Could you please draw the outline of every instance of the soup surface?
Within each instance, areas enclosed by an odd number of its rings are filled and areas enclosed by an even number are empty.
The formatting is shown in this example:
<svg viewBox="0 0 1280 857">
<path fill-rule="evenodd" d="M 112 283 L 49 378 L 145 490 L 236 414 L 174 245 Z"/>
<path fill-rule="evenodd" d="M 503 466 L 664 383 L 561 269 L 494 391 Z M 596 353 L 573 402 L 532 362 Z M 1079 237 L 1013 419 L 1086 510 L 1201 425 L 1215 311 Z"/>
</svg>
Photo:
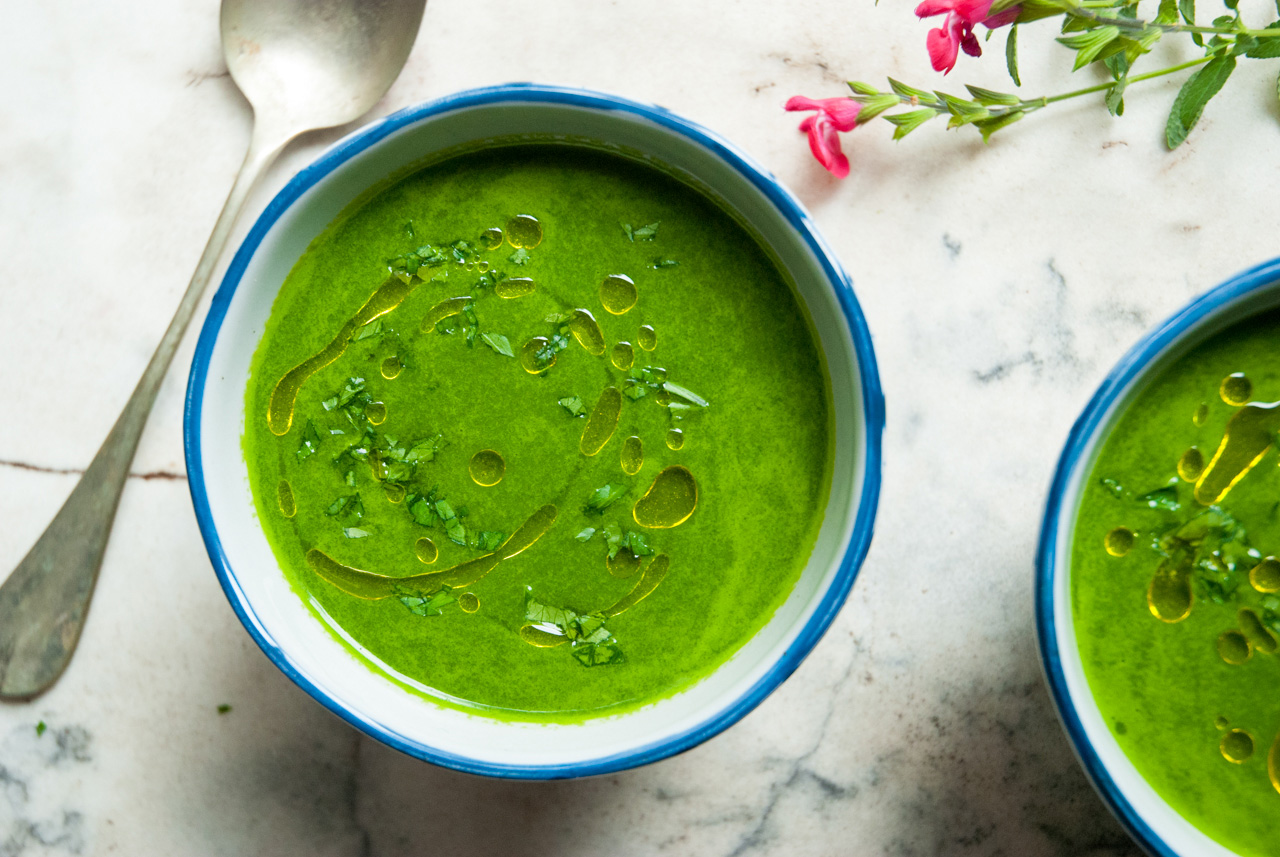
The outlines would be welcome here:
<svg viewBox="0 0 1280 857">
<path fill-rule="evenodd" d="M 374 667 L 437 700 L 500 717 L 571 720 L 635 707 L 688 686 L 726 660 L 765 624 L 792 589 L 812 550 L 828 498 L 833 439 L 827 373 L 803 309 L 771 260 L 743 228 L 700 193 L 649 166 L 586 148 L 546 144 L 502 147 L 466 154 L 424 168 L 357 202 L 323 232 L 294 266 L 275 302 L 248 380 L 244 450 L 262 526 L 290 582 L 317 615 Z"/>
<path fill-rule="evenodd" d="M 1072 550 L 1072 609 L 1084 668 L 1094 696 L 1117 741 L 1141 774 L 1174 809 L 1221 844 L 1247 855 L 1277 855 L 1275 829 L 1280 813 L 1280 653 L 1280 560 L 1280 474 L 1274 449 L 1280 414 L 1280 363 L 1275 354 L 1280 314 L 1271 313 L 1232 327 L 1184 355 L 1140 393 L 1111 431 L 1084 490 Z"/>
</svg>

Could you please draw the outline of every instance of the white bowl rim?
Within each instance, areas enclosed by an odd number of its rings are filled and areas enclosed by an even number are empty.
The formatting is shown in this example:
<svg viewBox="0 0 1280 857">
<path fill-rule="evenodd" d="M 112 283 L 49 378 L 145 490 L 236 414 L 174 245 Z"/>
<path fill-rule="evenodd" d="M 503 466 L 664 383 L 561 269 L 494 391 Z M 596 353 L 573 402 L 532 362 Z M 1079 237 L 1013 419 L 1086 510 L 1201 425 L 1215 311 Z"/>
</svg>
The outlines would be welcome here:
<svg viewBox="0 0 1280 857">
<path fill-rule="evenodd" d="M 513 83 L 464 91 L 402 109 L 355 131 L 332 146 L 290 180 L 263 211 L 237 251 L 212 302 L 195 348 L 184 407 L 184 449 L 190 489 L 198 525 L 217 577 L 237 617 L 267 657 L 296 684 L 326 708 L 371 737 L 416 758 L 468 773 L 517 779 L 559 779 L 612 773 L 653 762 L 685 751 L 720 733 L 755 708 L 798 667 L 824 634 L 843 605 L 869 549 L 878 503 L 881 474 L 881 444 L 885 420 L 884 401 L 870 332 L 848 276 L 798 200 L 754 160 L 715 133 L 664 108 L 590 90 L 530 83 Z M 339 166 L 400 129 L 438 113 L 491 105 L 500 102 L 541 103 L 635 114 L 710 150 L 766 196 L 812 251 L 836 297 L 853 342 L 862 393 L 865 439 L 865 471 L 852 532 L 832 583 L 789 648 L 752 686 L 730 703 L 683 732 L 612 755 L 569 764 L 516 765 L 492 763 L 441 750 L 388 731 L 376 720 L 355 714 L 292 667 L 282 651 L 264 633 L 236 580 L 214 523 L 199 453 L 203 396 L 213 350 L 233 296 L 250 261 L 269 229 L 306 191 Z"/>
<path fill-rule="evenodd" d="M 1063 530 L 1070 531 L 1072 509 L 1064 507 L 1064 496 L 1072 481 L 1072 476 L 1094 437 L 1103 426 L 1112 407 L 1145 370 L 1205 318 L 1280 280 L 1280 257 L 1252 266 L 1198 297 L 1148 333 L 1125 354 L 1106 377 L 1070 431 L 1050 486 L 1036 555 L 1035 618 L 1041 662 L 1056 710 L 1075 752 L 1097 793 L 1133 839 L 1147 852 L 1158 857 L 1177 857 L 1181 853 L 1153 830 L 1122 791 L 1089 740 L 1069 688 L 1059 647 L 1054 598 L 1059 573 L 1068 574 L 1070 570 L 1057 568 L 1057 545 Z"/>
</svg>

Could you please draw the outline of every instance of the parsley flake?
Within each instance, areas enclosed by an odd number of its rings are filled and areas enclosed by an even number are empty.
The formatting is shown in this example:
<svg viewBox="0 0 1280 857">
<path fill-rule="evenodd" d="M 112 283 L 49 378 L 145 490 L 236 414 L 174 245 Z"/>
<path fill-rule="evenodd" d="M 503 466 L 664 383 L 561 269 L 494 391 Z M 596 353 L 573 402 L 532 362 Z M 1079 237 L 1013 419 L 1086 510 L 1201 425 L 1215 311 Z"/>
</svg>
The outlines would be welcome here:
<svg viewBox="0 0 1280 857">
<path fill-rule="evenodd" d="M 47 728 L 46 723 L 42 720 L 36 724 L 35 729 L 38 738 L 43 735 Z"/>
<path fill-rule="evenodd" d="M 527 250 L 522 247 L 517 249 L 508 257 L 508 261 L 515 265 L 522 266 L 527 265 L 531 257 Z"/>
<path fill-rule="evenodd" d="M 634 228 L 628 223 L 623 223 L 622 227 L 630 242 L 634 242 L 638 240 L 643 241 L 652 241 L 656 236 L 660 222 L 654 222 L 638 228 Z"/>
<path fill-rule="evenodd" d="M 481 335 L 481 339 L 495 351 L 500 354 L 507 357 L 515 357 L 507 336 L 499 334 L 485 333 Z"/>
<path fill-rule="evenodd" d="M 580 542 L 585 542 L 591 539 L 591 537 L 596 533 L 596 528 L 588 527 L 583 529 L 573 537 Z"/>
<path fill-rule="evenodd" d="M 670 258 L 659 257 L 653 261 L 651 267 L 654 269 L 659 269 L 673 267 L 680 265 L 678 261 Z"/>
<path fill-rule="evenodd" d="M 574 395 L 558 399 L 558 404 L 566 410 L 574 418 L 585 416 L 587 411 L 581 397 Z"/>
<path fill-rule="evenodd" d="M 570 609 L 555 607 L 538 602 L 530 592 L 526 592 L 526 620 L 545 633 L 565 637 L 571 643 L 571 654 L 581 665 L 589 667 L 626 663 L 626 659 L 616 639 L 606 627 L 605 618 L 598 614 L 582 614 Z"/>
<path fill-rule="evenodd" d="M 585 513 L 602 514 L 605 509 L 630 491 L 628 486 L 610 483 L 596 489 L 588 500 L 583 509 Z"/>
<path fill-rule="evenodd" d="M 310 457 L 318 450 L 322 440 L 311 420 L 308 420 L 306 427 L 302 433 L 302 439 L 299 447 L 297 451 L 297 456 L 299 460 L 304 460 Z"/>
<path fill-rule="evenodd" d="M 360 539 L 367 538 L 371 533 L 362 529 L 351 527 L 344 527 L 343 532 L 344 536 L 349 539 Z"/>
<path fill-rule="evenodd" d="M 431 617 L 440 615 L 445 608 L 457 602 L 457 597 L 453 595 L 449 587 L 442 587 L 439 591 L 429 595 L 406 587 L 398 586 L 393 590 L 398 600 L 408 608 L 413 614 L 424 617 Z"/>
</svg>

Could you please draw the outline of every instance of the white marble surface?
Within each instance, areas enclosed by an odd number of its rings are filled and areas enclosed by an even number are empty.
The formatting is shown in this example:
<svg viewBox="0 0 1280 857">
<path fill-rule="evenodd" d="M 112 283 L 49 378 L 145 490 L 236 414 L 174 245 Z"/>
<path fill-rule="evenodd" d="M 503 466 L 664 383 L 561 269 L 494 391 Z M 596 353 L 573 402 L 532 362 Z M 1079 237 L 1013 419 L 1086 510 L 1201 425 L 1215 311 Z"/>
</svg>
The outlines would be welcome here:
<svg viewBox="0 0 1280 857">
<path fill-rule="evenodd" d="M 1164 153 L 1161 132 L 1177 84 L 1132 89 L 1127 116 L 1113 121 L 1097 103 L 1046 110 L 983 147 L 976 135 L 928 128 L 895 145 L 881 122 L 850 134 L 851 177 L 835 182 L 812 161 L 784 99 L 841 95 L 843 79 L 894 76 L 937 87 L 924 50 L 925 30 L 907 2 L 614 0 L 432 0 L 410 63 L 375 114 L 472 86 L 525 79 L 591 87 L 665 105 L 731 138 L 796 190 L 849 268 L 874 334 L 888 405 L 883 492 L 876 540 L 850 601 L 814 654 L 776 694 L 729 732 L 678 758 L 616 777 L 556 784 L 515 784 L 468 778 L 400 756 L 333 719 L 266 661 L 234 618 L 213 577 L 191 511 L 182 465 L 181 407 L 193 335 L 164 386 L 126 491 L 81 649 L 59 685 L 32 704 L 0 706 L 0 854 L 257 855 L 744 855 L 1120 855 L 1136 851 L 1086 784 L 1055 719 L 1038 669 L 1031 614 L 1033 548 L 1046 484 L 1069 425 L 1112 362 L 1149 326 L 1233 271 L 1276 254 L 1277 116 L 1273 62 L 1242 67 L 1181 151 Z M 20 3 L 0 3 L 0 366 L 6 367 L 0 435 L 0 576 L 24 555 L 106 433 L 178 301 L 246 146 L 250 116 L 219 58 L 216 0 Z M 1047 29 L 1025 28 L 1022 40 L 1024 91 L 1035 94 L 1080 86 Z M 324 132 L 293 146 L 254 196 L 238 236 L 288 177 L 338 135 Z M 952 79 L 1006 87 L 999 38 L 983 63 L 963 58 Z"/>
</svg>

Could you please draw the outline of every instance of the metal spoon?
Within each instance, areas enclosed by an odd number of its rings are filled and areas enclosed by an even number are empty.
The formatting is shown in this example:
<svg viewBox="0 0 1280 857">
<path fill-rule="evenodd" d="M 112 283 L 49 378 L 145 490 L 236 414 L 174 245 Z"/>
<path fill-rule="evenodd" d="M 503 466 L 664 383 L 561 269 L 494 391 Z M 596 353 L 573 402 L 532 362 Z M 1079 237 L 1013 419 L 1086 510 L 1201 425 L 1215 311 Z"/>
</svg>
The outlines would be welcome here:
<svg viewBox="0 0 1280 857">
<path fill-rule="evenodd" d="M 177 311 L 126 406 L 93 461 L 43 535 L 0 588 L 0 700 L 30 699 L 47 689 L 65 669 L 79 638 L 129 468 L 158 390 L 250 190 L 288 142 L 305 131 L 341 125 L 359 118 L 383 96 L 400 72 L 416 38 L 426 0 L 223 0 L 220 15 L 221 42 L 230 74 L 254 109 L 254 127 L 248 152 Z"/>
</svg>

